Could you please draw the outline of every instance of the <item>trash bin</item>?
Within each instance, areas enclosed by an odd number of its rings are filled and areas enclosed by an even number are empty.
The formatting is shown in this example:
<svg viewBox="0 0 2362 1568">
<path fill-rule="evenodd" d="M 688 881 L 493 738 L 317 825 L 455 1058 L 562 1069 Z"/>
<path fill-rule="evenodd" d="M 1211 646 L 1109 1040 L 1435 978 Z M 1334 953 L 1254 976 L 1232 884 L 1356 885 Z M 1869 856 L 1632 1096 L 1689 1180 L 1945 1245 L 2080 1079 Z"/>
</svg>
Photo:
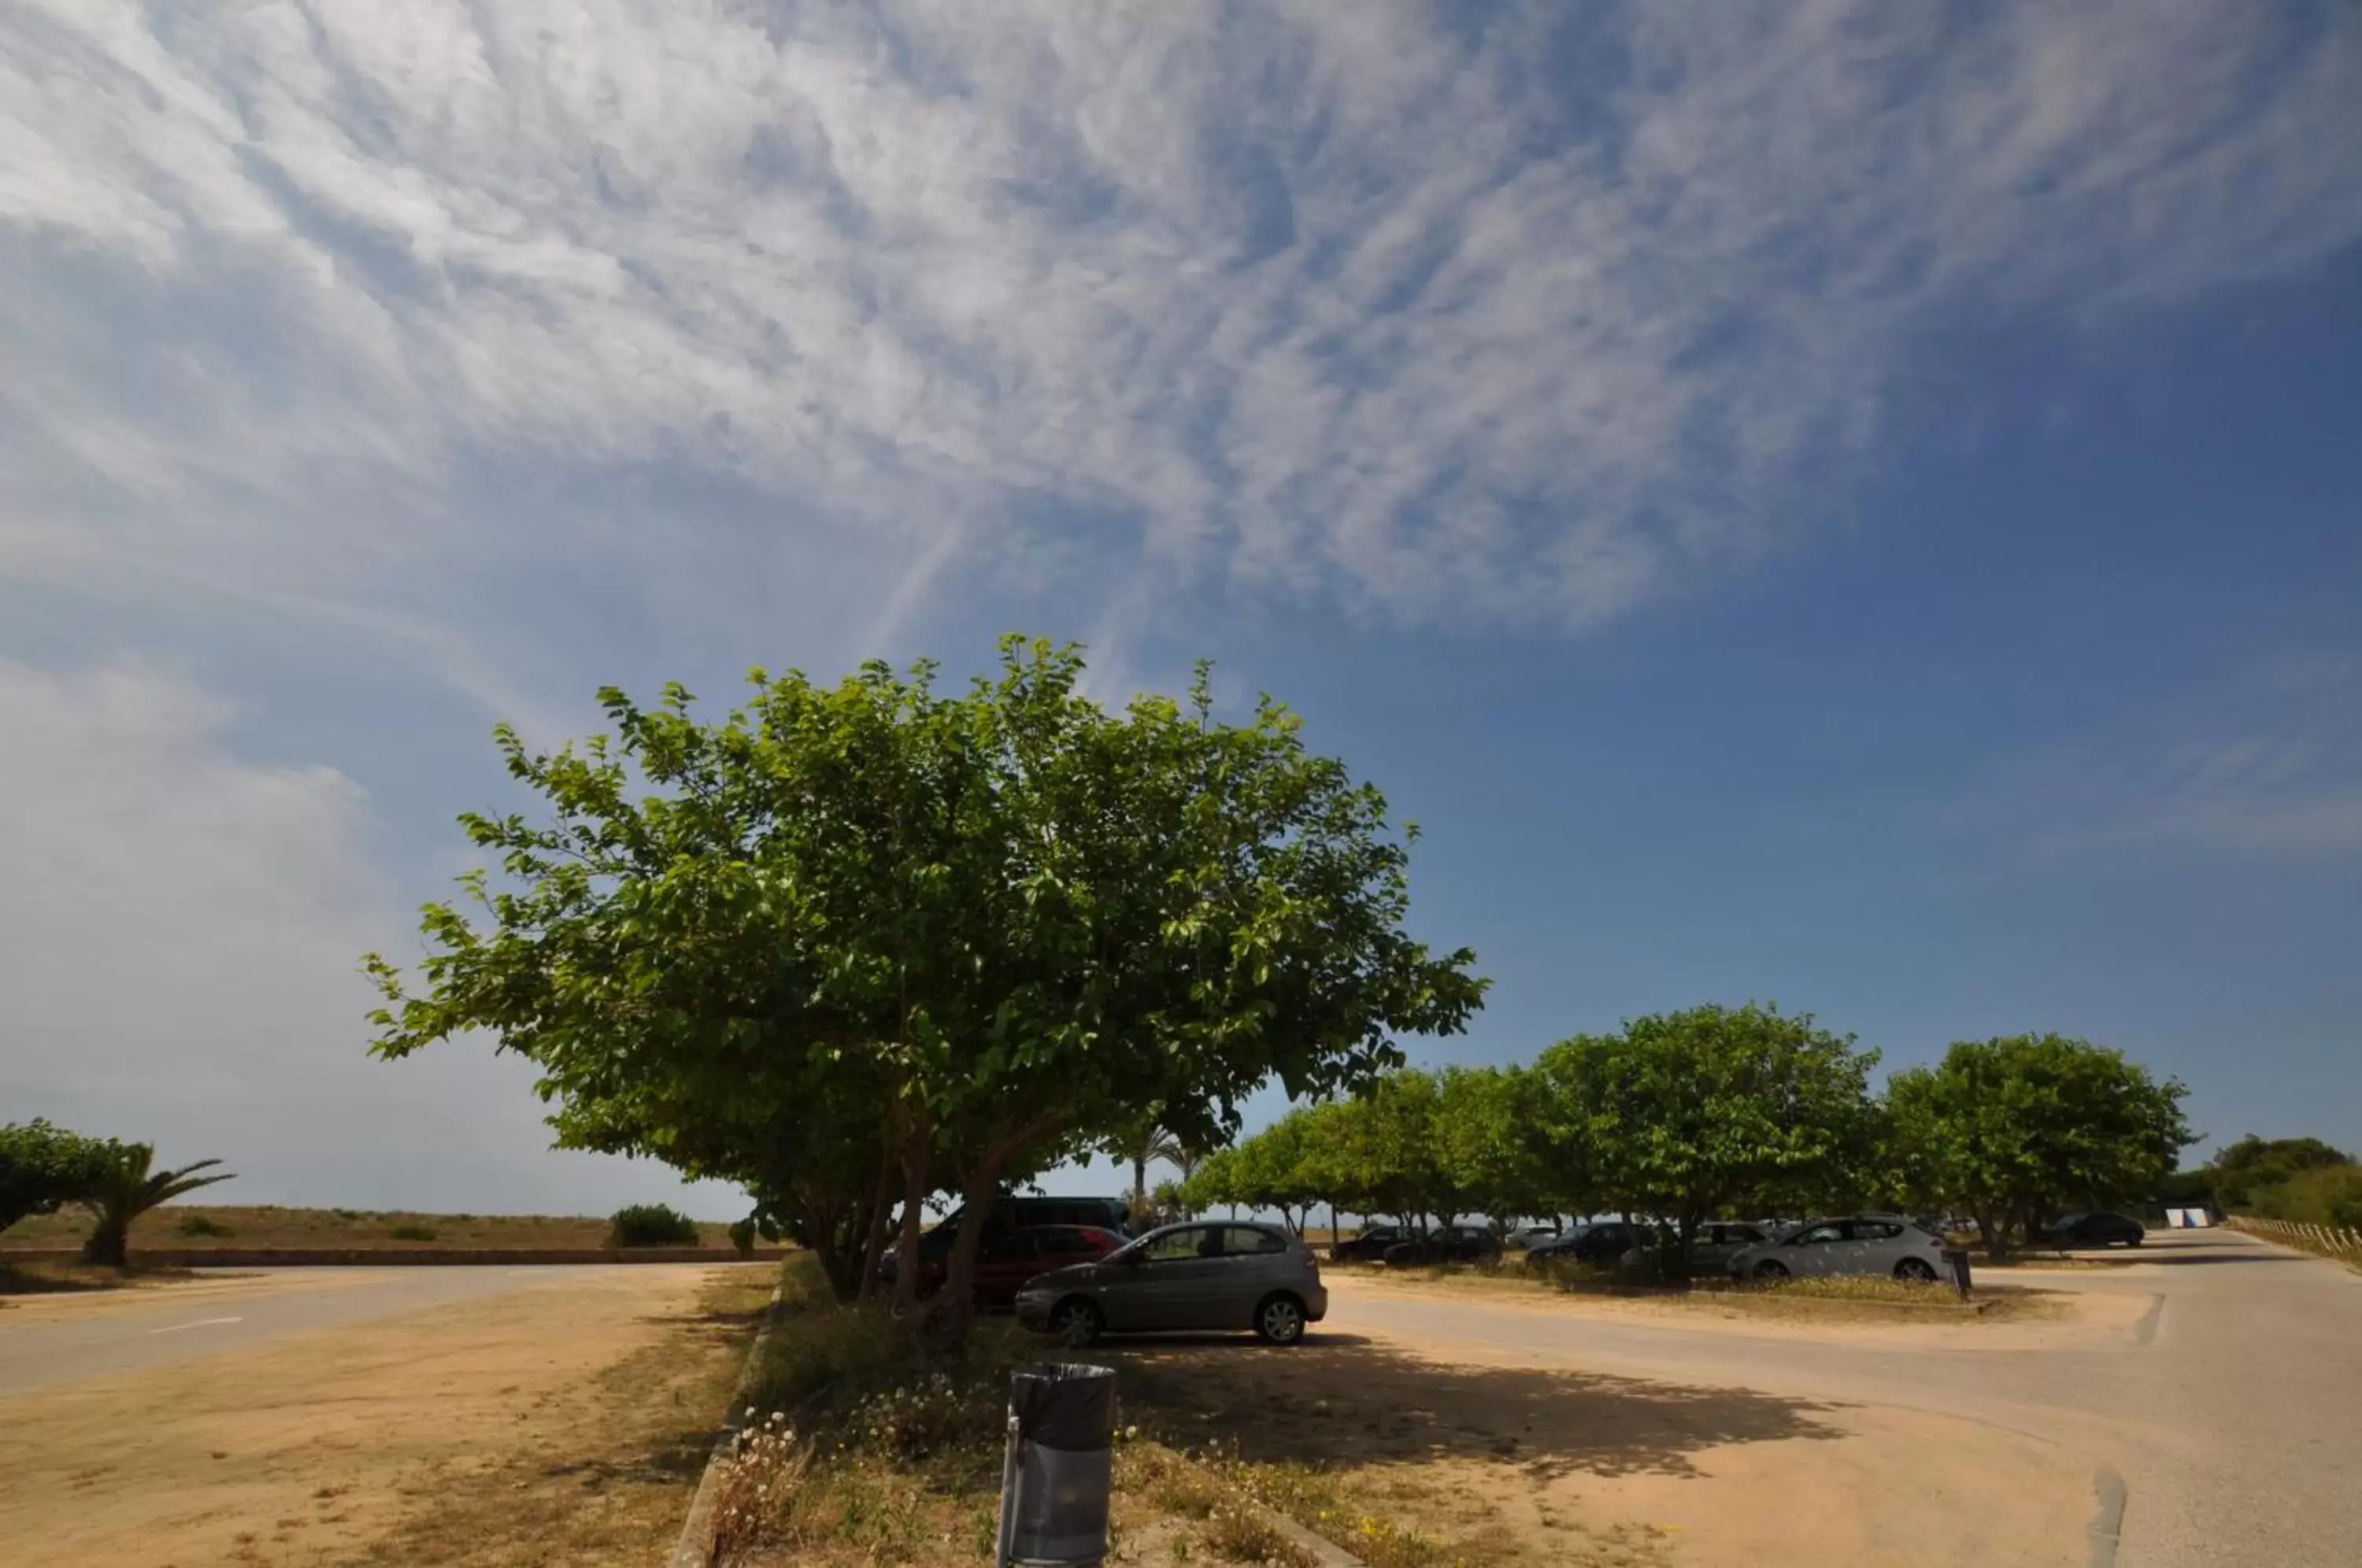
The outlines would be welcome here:
<svg viewBox="0 0 2362 1568">
<path fill-rule="evenodd" d="M 1942 1255 L 1959 1297 L 1965 1301 L 1970 1297 L 1971 1286 L 1970 1253 L 1965 1248 L 1947 1248 Z"/>
<path fill-rule="evenodd" d="M 1034 1363 L 1012 1373 L 998 1555 L 999 1568 L 1096 1568 L 1109 1551 L 1109 1507 L 1115 1407 L 1115 1373 L 1111 1368 L 1082 1364 Z"/>
</svg>

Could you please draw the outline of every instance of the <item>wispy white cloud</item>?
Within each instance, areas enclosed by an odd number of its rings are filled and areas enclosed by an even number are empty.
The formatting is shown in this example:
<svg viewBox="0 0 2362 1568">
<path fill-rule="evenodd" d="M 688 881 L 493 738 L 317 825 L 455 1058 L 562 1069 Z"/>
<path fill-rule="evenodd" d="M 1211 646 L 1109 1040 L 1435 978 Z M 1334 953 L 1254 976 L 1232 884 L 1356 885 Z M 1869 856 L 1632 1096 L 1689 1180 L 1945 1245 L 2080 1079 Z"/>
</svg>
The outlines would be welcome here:
<svg viewBox="0 0 2362 1568">
<path fill-rule="evenodd" d="M 2145 865 L 2172 854 L 2228 855 L 2298 863 L 2331 861 L 2362 854 L 2362 661 L 2342 654 L 2309 654 L 2267 660 L 2129 715 L 2101 733 L 1998 762 L 1937 818 L 1939 827 L 2003 838 L 2043 857 L 2130 853 Z"/>
<path fill-rule="evenodd" d="M 747 543 L 609 537 L 491 513 L 468 491 L 484 468 L 720 472 L 778 499 L 782 532 L 880 536 L 910 570 L 878 588 L 878 625 L 899 625 L 952 556 L 1015 579 L 1334 598 L 1391 615 L 1591 623 L 1776 547 L 1797 527 L 1800 495 L 1866 459 L 1893 387 L 1930 329 L 2026 314 L 2080 321 L 2302 267 L 2362 237 L 2362 14 L 2334 5 L 1499 8 L 560 4 L 554 0 L 163 8 L 27 1 L 0 17 L 0 336 L 11 365 L 0 400 L 7 528 L 44 532 L 48 570 L 103 572 L 98 546 L 310 584 L 481 571 L 538 544 L 595 554 L 621 581 L 729 573 Z"/>
</svg>

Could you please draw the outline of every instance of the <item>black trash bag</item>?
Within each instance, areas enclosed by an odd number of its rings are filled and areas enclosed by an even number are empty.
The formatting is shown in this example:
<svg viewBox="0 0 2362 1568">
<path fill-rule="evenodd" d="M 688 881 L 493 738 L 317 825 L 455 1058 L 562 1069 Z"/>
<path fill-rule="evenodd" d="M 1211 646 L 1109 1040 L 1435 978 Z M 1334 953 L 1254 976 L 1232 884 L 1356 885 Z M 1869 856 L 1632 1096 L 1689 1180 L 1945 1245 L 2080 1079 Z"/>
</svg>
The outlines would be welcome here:
<svg viewBox="0 0 2362 1568">
<path fill-rule="evenodd" d="M 1081 1364 L 1035 1363 L 1012 1374 L 1010 1399 L 1010 1451 L 1004 1478 L 1001 1540 L 1003 1563 L 1075 1565 L 1099 1563 L 1107 1554 L 1116 1380 L 1113 1369 Z"/>
</svg>

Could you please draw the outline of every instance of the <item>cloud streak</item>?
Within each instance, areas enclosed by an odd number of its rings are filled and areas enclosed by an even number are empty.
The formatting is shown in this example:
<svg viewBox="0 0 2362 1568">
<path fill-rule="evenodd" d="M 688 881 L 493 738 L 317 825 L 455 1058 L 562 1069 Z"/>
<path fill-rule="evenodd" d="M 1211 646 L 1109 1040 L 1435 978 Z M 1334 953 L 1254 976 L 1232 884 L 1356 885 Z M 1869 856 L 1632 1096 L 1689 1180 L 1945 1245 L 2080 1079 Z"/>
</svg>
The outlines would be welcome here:
<svg viewBox="0 0 2362 1568">
<path fill-rule="evenodd" d="M 103 574 L 103 555 L 196 558 L 299 587 L 502 569 L 539 547 L 594 550 L 620 580 L 681 575 L 675 539 L 596 537 L 563 519 L 493 520 L 466 499 L 482 472 L 667 469 L 753 486 L 793 540 L 852 535 L 907 563 L 877 619 L 899 626 L 952 556 L 1024 587 L 1138 582 L 1343 603 L 1390 617 L 1590 625 L 1775 549 L 1800 530 L 1804 503 L 1870 460 L 1898 383 L 1928 334 L 1997 320 L 2087 321 L 2301 268 L 2362 237 L 2362 17 L 2342 6 L 2051 6 L 1150 7 L 386 3 L 183 9 L 26 3 L 0 19 L 0 253 L 19 282 L 0 307 L 11 368 L 0 420 L 15 552 L 65 579 Z"/>
</svg>

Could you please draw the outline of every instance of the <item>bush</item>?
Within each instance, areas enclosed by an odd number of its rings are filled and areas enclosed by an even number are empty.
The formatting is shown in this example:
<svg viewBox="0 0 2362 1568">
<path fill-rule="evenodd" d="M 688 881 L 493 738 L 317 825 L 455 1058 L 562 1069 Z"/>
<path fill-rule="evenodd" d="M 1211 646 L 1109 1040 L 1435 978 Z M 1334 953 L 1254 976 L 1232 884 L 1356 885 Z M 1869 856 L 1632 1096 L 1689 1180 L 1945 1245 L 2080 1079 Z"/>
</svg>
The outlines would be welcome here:
<svg viewBox="0 0 2362 1568">
<path fill-rule="evenodd" d="M 695 1221 L 664 1204 L 631 1205 L 613 1214 L 606 1244 L 612 1248 L 673 1246 L 695 1246 L 701 1238 Z"/>
<path fill-rule="evenodd" d="M 2255 1193 L 2253 1207 L 2261 1217 L 2296 1223 L 2306 1223 L 2345 1229 L 2362 1229 L 2362 1165 L 2345 1165 L 2306 1170 Z"/>
<path fill-rule="evenodd" d="M 182 1218 L 175 1228 L 182 1236 L 195 1237 L 226 1238 L 234 1234 L 232 1228 L 201 1213 L 192 1213 Z"/>
<path fill-rule="evenodd" d="M 730 1226 L 728 1233 L 731 1243 L 742 1255 L 751 1256 L 754 1251 L 757 1231 L 756 1223 L 751 1219 L 743 1219 Z"/>
<path fill-rule="evenodd" d="M 432 1227 L 417 1222 L 406 1222 L 394 1226 L 389 1233 L 393 1240 L 430 1242 L 436 1239 L 437 1233 Z"/>
</svg>

